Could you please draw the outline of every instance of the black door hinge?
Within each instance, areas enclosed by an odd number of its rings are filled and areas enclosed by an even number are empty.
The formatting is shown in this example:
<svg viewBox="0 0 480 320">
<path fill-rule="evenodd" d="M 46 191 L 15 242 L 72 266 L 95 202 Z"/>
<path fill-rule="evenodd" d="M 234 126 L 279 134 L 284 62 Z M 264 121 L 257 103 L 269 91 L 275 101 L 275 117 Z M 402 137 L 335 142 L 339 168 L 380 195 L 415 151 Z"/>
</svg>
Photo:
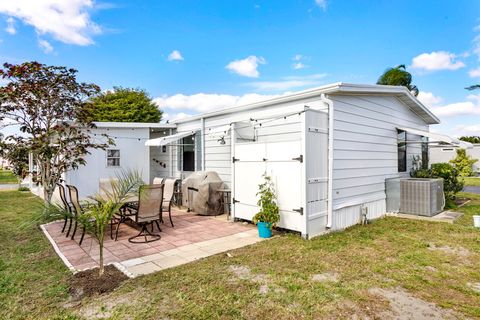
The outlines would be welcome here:
<svg viewBox="0 0 480 320">
<path fill-rule="evenodd" d="M 235 204 L 236 203 L 241 202 L 239 201 L 234 198 L 233 198 L 232 202 Z"/>
<path fill-rule="evenodd" d="M 299 215 L 303 215 L 304 214 L 304 210 L 303 207 L 298 208 L 300 209 L 295 209 L 291 210 L 299 213 L 301 214 Z"/>
<path fill-rule="evenodd" d="M 239 161 L 239 159 L 234 157 L 232 157 L 232 162 L 235 163 L 237 161 Z"/>
<path fill-rule="evenodd" d="M 300 157 L 292 158 L 292 160 L 300 161 L 298 162 L 303 163 L 303 155 L 298 156 Z"/>
</svg>

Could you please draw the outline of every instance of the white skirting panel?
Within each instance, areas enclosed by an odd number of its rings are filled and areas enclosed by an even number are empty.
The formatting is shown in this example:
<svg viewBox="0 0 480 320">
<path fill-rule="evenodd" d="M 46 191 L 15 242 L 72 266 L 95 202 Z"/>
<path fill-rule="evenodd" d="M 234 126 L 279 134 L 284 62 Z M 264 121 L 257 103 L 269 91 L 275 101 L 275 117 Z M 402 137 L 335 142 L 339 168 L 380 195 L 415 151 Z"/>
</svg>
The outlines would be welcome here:
<svg viewBox="0 0 480 320">
<path fill-rule="evenodd" d="M 339 209 L 333 211 L 333 219 L 332 230 L 342 230 L 348 227 L 352 226 L 361 222 L 362 212 L 362 207 L 366 207 L 368 211 L 367 212 L 367 217 L 369 220 L 379 218 L 386 214 L 386 203 L 385 199 L 381 199 L 375 201 L 369 202 L 362 204 L 346 207 Z"/>
</svg>

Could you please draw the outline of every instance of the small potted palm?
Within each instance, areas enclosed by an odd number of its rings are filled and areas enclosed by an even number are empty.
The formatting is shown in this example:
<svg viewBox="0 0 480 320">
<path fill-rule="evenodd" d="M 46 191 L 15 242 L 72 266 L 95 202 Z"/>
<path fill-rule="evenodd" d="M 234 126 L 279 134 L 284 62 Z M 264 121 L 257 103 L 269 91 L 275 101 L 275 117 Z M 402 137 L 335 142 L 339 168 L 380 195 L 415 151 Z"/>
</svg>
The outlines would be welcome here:
<svg viewBox="0 0 480 320">
<path fill-rule="evenodd" d="M 260 197 L 257 203 L 261 210 L 253 217 L 253 222 L 257 225 L 260 238 L 270 238 L 272 234 L 272 228 L 276 226 L 280 219 L 279 208 L 277 204 L 277 198 L 274 184 L 271 177 L 266 174 L 263 175 L 264 181 L 259 186 L 259 190 L 256 195 Z"/>
</svg>

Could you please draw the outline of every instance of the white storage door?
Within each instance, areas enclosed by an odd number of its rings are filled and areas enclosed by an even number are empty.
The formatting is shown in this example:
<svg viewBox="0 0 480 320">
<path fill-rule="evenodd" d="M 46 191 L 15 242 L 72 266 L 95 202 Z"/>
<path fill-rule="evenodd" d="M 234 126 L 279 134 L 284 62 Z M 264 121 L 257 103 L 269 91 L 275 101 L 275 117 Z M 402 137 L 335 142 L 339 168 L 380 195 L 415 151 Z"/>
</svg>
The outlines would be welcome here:
<svg viewBox="0 0 480 320">
<path fill-rule="evenodd" d="M 300 158 L 301 152 L 301 145 L 300 141 L 289 141 L 285 142 L 251 143 L 235 144 L 235 165 L 234 169 L 235 179 L 235 217 L 238 218 L 249 220 L 257 213 L 259 209 L 257 205 L 258 198 L 256 194 L 258 191 L 258 185 L 263 181 L 262 176 L 265 172 L 272 177 L 276 187 L 281 216 L 279 226 L 288 229 L 303 232 L 303 221 L 304 217 L 301 212 L 295 211 L 302 209 L 302 163 Z"/>
</svg>

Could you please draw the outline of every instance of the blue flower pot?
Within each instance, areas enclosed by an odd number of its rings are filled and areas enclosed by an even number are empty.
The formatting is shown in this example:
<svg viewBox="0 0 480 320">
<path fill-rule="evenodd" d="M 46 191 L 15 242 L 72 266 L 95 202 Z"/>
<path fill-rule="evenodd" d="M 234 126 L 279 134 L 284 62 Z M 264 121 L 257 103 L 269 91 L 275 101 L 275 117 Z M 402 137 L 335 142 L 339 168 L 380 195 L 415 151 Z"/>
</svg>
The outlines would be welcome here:
<svg viewBox="0 0 480 320">
<path fill-rule="evenodd" d="M 271 223 L 262 222 L 258 222 L 257 225 L 259 236 L 261 238 L 270 238 L 272 235 L 271 227 Z"/>
</svg>

